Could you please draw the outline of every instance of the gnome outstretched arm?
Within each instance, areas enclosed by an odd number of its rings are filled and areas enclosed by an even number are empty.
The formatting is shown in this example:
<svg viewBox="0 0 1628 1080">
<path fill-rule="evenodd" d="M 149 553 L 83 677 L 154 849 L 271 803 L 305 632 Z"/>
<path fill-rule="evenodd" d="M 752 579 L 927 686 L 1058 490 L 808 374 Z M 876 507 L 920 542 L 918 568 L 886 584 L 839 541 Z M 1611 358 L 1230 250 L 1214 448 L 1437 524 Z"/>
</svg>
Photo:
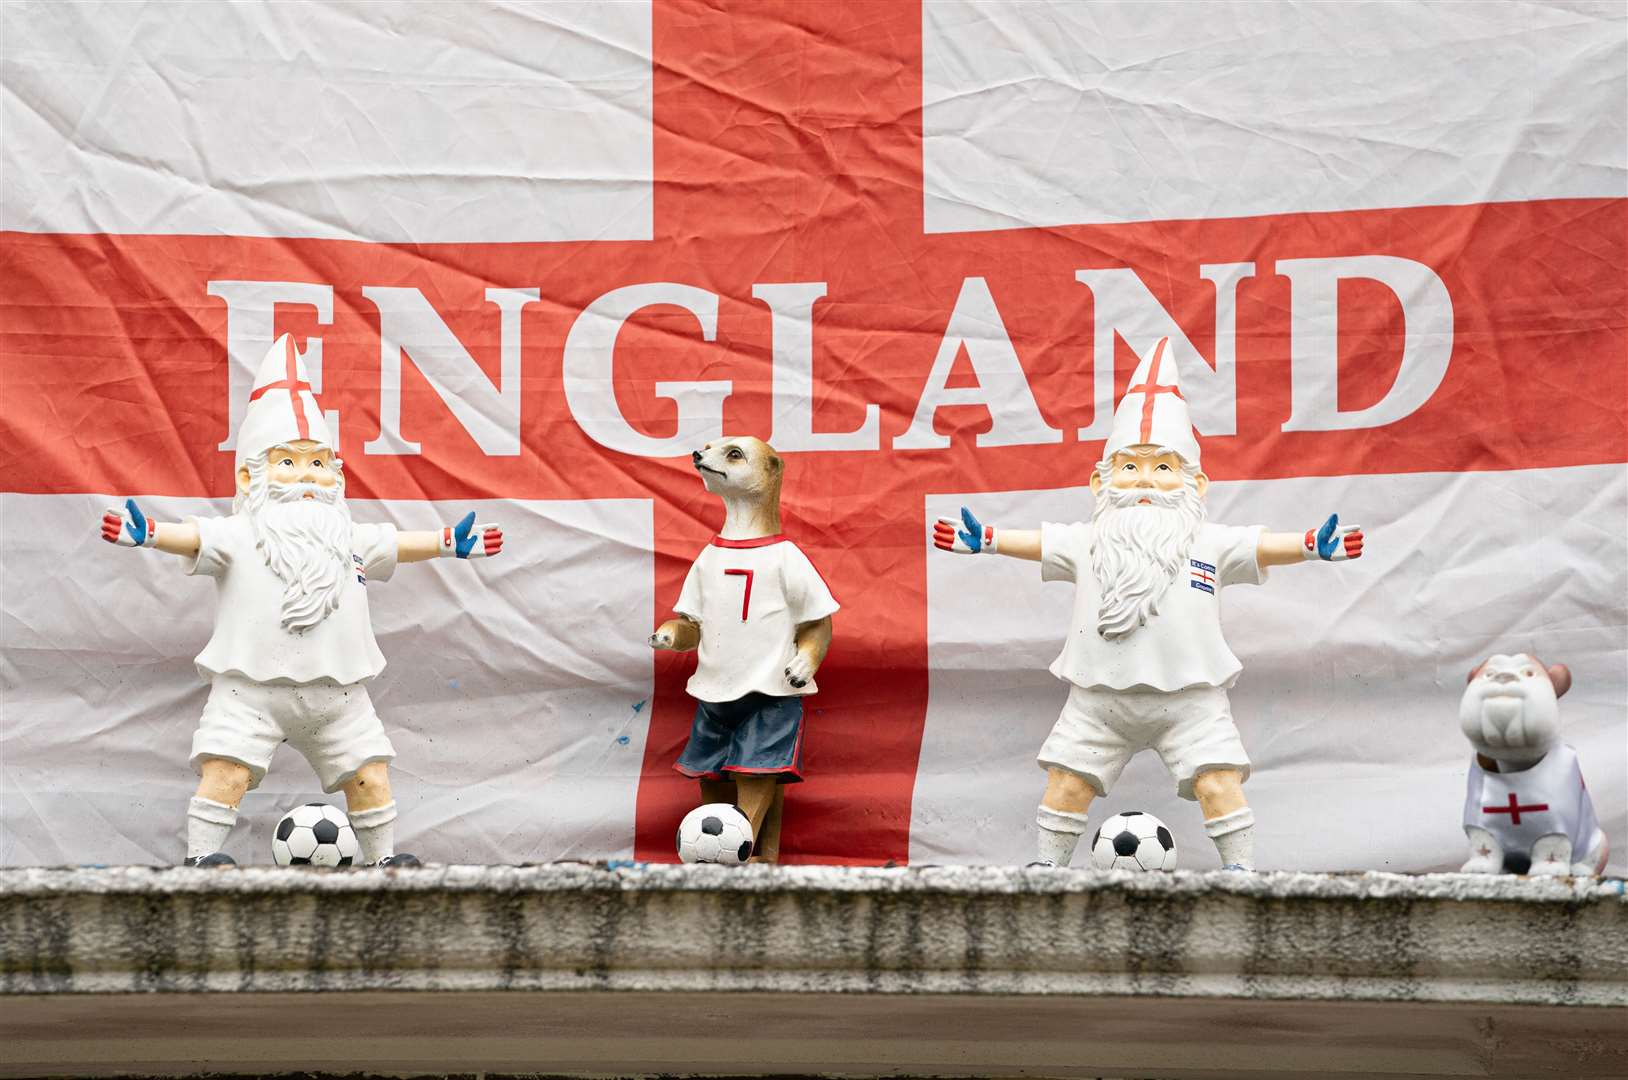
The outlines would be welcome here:
<svg viewBox="0 0 1628 1080">
<path fill-rule="evenodd" d="M 1341 561 L 1361 557 L 1363 550 L 1363 534 L 1360 526 L 1338 524 L 1338 514 L 1331 514 L 1321 526 L 1301 533 L 1262 533 L 1257 546 L 1257 560 L 1261 566 L 1289 565 L 1307 561 Z"/>
<path fill-rule="evenodd" d="M 934 522 L 934 543 L 939 549 L 961 554 L 999 554 L 1030 561 L 1040 561 L 1042 557 L 1041 544 L 1041 532 L 1037 530 L 997 529 L 993 526 L 982 524 L 966 506 L 961 508 L 961 522 L 943 516 Z"/>
<path fill-rule="evenodd" d="M 125 509 L 109 508 L 104 512 L 102 523 L 102 538 L 108 542 L 127 547 L 146 547 L 185 557 L 196 557 L 199 551 L 200 540 L 197 526 L 194 522 L 160 523 L 146 516 L 132 498 L 126 500 Z"/>
<path fill-rule="evenodd" d="M 471 511 L 455 525 L 432 531 L 403 531 L 398 533 L 397 552 L 397 563 L 415 562 L 440 557 L 463 559 L 494 556 L 502 552 L 503 536 L 501 526 L 494 524 L 475 525 L 475 513 Z"/>
</svg>

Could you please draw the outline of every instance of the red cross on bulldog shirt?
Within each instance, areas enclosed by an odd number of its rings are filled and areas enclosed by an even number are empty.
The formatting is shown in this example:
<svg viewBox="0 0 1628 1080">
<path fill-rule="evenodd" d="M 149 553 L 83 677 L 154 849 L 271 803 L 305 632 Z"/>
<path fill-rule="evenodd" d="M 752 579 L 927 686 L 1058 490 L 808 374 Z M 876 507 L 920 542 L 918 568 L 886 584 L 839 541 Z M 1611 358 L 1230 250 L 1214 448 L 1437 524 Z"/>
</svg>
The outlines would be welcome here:
<svg viewBox="0 0 1628 1080">
<path fill-rule="evenodd" d="M 1489 806 L 1483 807 L 1483 812 L 1489 814 L 1509 814 L 1511 818 L 1510 824 L 1517 826 L 1521 824 L 1521 814 L 1546 811 L 1550 808 L 1546 802 L 1527 805 L 1521 805 L 1518 801 L 1516 794 L 1511 793 L 1508 798 L 1508 806 Z"/>
</svg>

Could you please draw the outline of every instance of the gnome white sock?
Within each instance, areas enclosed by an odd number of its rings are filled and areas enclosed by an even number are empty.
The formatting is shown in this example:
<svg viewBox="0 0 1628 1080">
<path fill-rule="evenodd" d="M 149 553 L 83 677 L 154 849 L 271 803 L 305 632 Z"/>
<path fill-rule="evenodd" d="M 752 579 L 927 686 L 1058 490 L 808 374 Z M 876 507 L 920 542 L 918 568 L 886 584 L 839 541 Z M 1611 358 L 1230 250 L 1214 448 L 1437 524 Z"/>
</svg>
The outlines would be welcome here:
<svg viewBox="0 0 1628 1080">
<path fill-rule="evenodd" d="M 1087 813 L 1054 809 L 1041 804 L 1037 811 L 1036 821 L 1038 826 L 1038 860 L 1060 866 L 1068 866 L 1081 836 L 1087 830 Z"/>
<path fill-rule="evenodd" d="M 396 805 L 393 801 L 382 806 L 359 811 L 346 813 L 358 839 L 362 865 L 372 865 L 393 854 L 393 824 L 397 816 Z"/>
<path fill-rule="evenodd" d="M 1249 870 L 1254 870 L 1253 849 L 1254 814 L 1248 806 L 1230 813 L 1205 821 L 1205 830 L 1215 844 L 1224 865 L 1237 865 Z"/>
<path fill-rule="evenodd" d="M 187 858 L 197 858 L 221 851 L 228 835 L 238 816 L 237 808 L 195 795 L 190 799 L 187 815 Z"/>
</svg>

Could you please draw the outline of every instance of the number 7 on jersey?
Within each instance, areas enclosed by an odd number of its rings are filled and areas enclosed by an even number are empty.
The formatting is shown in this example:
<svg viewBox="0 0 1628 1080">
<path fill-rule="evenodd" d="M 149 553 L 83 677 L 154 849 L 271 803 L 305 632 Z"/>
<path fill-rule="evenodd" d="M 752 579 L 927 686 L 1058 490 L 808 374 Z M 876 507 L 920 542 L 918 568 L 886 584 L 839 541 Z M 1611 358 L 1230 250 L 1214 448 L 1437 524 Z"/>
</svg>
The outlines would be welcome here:
<svg viewBox="0 0 1628 1080">
<path fill-rule="evenodd" d="M 746 622 L 748 617 L 754 570 L 748 569 L 730 568 L 723 571 L 725 575 L 739 575 L 745 577 L 741 621 Z"/>
</svg>

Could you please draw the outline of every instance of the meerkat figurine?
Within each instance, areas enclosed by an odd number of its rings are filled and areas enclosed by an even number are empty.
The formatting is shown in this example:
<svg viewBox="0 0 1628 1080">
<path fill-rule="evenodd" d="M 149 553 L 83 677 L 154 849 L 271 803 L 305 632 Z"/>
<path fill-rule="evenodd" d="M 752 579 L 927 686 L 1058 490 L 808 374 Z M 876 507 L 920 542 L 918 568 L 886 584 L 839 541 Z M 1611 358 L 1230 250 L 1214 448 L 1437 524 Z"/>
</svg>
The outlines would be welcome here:
<svg viewBox="0 0 1628 1080">
<path fill-rule="evenodd" d="M 754 437 L 713 441 L 691 455 L 705 489 L 724 500 L 725 523 L 691 566 L 671 617 L 648 638 L 651 648 L 678 651 L 699 650 L 697 669 L 686 685 L 697 706 L 688 743 L 673 767 L 700 782 L 703 802 L 733 803 L 750 821 L 755 841 L 753 862 L 778 862 L 784 785 L 802 781 L 803 697 L 818 692 L 813 676 L 827 654 L 832 634 L 832 616 L 840 607 L 808 557 L 781 532 L 780 497 L 784 463 L 768 444 Z"/>
</svg>

